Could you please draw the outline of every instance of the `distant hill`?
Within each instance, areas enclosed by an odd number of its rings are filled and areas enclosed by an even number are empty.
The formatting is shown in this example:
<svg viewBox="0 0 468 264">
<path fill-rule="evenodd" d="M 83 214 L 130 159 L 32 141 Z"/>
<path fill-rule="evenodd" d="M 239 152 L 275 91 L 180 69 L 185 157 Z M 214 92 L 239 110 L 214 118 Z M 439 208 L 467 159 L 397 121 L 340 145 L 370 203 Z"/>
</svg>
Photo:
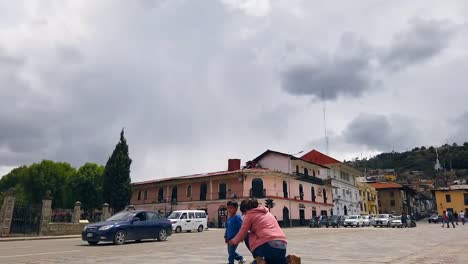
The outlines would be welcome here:
<svg viewBox="0 0 468 264">
<path fill-rule="evenodd" d="M 363 171 L 366 169 L 393 169 L 398 173 L 413 171 L 425 171 L 427 172 L 434 171 L 434 167 L 436 159 L 436 149 L 432 146 L 427 148 L 423 146 L 424 147 L 417 147 L 410 151 L 399 153 L 398 152 L 382 153 L 369 159 L 356 160 L 348 162 L 352 166 Z M 462 145 L 458 145 L 454 143 L 451 145 L 445 144 L 437 149 L 439 156 L 439 162 L 445 170 L 452 170 L 464 173 L 468 170 L 468 142 L 466 142 Z"/>
</svg>

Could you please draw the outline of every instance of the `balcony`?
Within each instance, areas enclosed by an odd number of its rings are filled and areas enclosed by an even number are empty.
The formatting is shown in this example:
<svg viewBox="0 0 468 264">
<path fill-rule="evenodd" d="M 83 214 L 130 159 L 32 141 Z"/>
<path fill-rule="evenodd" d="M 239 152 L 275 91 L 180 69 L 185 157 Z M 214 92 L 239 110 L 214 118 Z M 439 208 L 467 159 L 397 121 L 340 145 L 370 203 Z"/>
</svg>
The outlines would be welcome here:
<svg viewBox="0 0 468 264">
<path fill-rule="evenodd" d="M 253 189 L 250 189 L 249 194 L 250 198 L 265 198 L 266 196 L 266 189 L 253 191 Z"/>
<path fill-rule="evenodd" d="M 297 172 L 293 173 L 300 178 L 300 180 L 308 182 L 314 184 L 320 185 L 324 185 L 324 184 L 323 180 L 315 176 L 308 175 L 301 173 Z"/>
</svg>

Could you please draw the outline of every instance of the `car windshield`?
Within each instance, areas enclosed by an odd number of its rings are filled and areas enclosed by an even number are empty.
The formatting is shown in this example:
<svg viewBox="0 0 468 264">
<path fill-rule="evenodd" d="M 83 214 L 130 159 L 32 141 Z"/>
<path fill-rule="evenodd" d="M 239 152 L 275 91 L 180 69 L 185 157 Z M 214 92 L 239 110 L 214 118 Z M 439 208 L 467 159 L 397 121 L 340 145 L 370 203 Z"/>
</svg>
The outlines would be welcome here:
<svg viewBox="0 0 468 264">
<path fill-rule="evenodd" d="M 109 221 L 125 221 L 131 219 L 131 217 L 136 213 L 132 212 L 124 211 L 126 212 L 120 212 L 111 217 L 106 220 Z"/>
<path fill-rule="evenodd" d="M 168 219 L 179 219 L 179 218 L 182 213 L 178 212 L 172 212 L 168 217 Z"/>
<path fill-rule="evenodd" d="M 389 215 L 381 214 L 376 216 L 378 217 L 376 218 L 387 218 L 388 216 Z"/>
<path fill-rule="evenodd" d="M 349 216 L 348 219 L 357 219 L 357 216 Z"/>
</svg>

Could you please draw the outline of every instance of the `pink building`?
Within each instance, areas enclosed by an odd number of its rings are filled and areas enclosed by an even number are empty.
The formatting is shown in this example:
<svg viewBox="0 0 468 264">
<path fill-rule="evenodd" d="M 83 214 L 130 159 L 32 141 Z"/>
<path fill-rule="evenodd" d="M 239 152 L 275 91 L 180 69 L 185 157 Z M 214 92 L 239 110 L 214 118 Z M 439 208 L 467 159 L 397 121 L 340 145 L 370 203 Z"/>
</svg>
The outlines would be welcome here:
<svg viewBox="0 0 468 264">
<path fill-rule="evenodd" d="M 323 214 L 330 214 L 333 207 L 332 187 L 317 177 L 297 173 L 293 174 L 276 169 L 262 168 L 259 161 L 266 161 L 278 158 L 276 152 L 266 154 L 249 163 L 245 168 L 241 169 L 239 159 L 229 159 L 228 170 L 224 171 L 169 178 L 133 183 L 134 189 L 131 202 L 136 208 L 150 209 L 165 214 L 175 210 L 190 209 L 198 209 L 205 210 L 208 214 L 209 226 L 220 227 L 225 219 L 227 212 L 226 203 L 230 200 L 237 200 L 240 204 L 241 200 L 256 197 L 260 203 L 265 204 L 265 199 L 271 198 L 275 204 L 271 211 L 277 218 L 281 225 L 285 226 L 298 225 L 307 225 L 312 216 Z M 326 167 L 310 163 L 310 171 L 314 170 L 325 169 Z M 280 153 L 282 157 L 288 158 L 290 162 L 297 158 Z M 293 164 L 287 165 L 290 169 Z"/>
</svg>

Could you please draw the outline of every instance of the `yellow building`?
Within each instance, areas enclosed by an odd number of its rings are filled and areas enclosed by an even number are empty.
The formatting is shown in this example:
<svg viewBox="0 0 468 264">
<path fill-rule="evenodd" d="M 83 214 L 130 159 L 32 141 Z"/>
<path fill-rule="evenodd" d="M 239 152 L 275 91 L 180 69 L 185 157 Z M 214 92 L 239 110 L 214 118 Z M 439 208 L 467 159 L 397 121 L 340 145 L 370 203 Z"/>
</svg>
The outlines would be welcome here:
<svg viewBox="0 0 468 264">
<path fill-rule="evenodd" d="M 466 215 L 468 212 L 468 185 L 453 185 L 449 187 L 439 188 L 434 191 L 435 195 L 437 210 L 439 215 L 442 215 L 443 211 L 447 211 L 448 210 L 453 212 L 457 212 L 464 211 Z"/>
<path fill-rule="evenodd" d="M 378 207 L 377 198 L 378 194 L 375 188 L 374 188 L 368 184 L 363 182 L 359 182 L 358 184 L 360 199 L 361 214 L 363 215 L 374 214 L 378 214 Z"/>
</svg>

